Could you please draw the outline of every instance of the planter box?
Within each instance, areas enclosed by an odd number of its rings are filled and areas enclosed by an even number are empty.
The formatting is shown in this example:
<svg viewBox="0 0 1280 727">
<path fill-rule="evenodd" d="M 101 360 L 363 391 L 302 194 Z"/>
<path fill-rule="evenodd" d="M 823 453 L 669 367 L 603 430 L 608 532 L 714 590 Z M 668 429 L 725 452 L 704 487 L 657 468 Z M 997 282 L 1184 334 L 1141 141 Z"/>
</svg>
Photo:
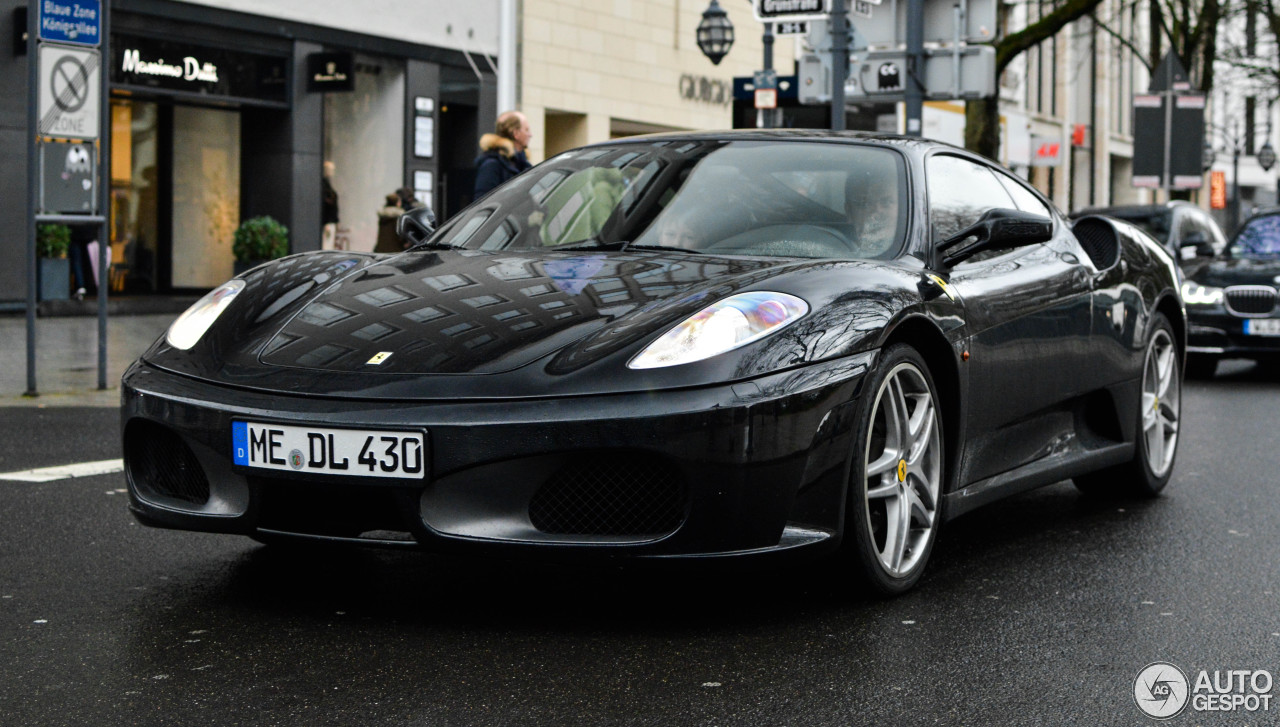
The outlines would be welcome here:
<svg viewBox="0 0 1280 727">
<path fill-rule="evenodd" d="M 70 261 L 65 258 L 39 258 L 38 263 L 38 301 L 57 300 L 66 300 L 70 298 Z"/>
</svg>

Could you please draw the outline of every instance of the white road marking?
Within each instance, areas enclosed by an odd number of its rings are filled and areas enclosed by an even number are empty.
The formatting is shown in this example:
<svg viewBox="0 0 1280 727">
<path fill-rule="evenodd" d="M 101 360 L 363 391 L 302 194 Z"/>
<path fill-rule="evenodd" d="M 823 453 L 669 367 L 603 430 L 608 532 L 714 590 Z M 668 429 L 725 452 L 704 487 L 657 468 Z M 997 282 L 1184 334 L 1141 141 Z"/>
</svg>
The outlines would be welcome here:
<svg viewBox="0 0 1280 727">
<path fill-rule="evenodd" d="M 91 462 L 87 462 L 6 473 L 0 473 L 0 480 L 31 482 L 48 482 L 63 479 L 94 476 L 122 472 L 124 468 L 122 459 L 114 459 Z"/>
</svg>

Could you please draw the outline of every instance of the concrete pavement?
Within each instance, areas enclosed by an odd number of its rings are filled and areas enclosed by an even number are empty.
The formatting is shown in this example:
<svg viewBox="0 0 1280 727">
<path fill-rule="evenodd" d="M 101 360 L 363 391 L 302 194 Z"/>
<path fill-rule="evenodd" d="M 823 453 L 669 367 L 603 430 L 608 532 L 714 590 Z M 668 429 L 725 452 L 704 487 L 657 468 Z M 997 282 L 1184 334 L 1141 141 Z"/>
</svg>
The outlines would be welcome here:
<svg viewBox="0 0 1280 727">
<path fill-rule="evenodd" d="M 36 397 L 26 397 L 27 381 L 26 319 L 22 314 L 0 316 L 0 397 L 0 407 L 17 406 L 89 406 L 116 407 L 119 403 L 119 380 L 125 369 L 165 331 L 178 313 L 109 316 L 107 330 L 107 389 L 98 391 L 98 320 L 91 316 L 36 318 Z"/>
</svg>

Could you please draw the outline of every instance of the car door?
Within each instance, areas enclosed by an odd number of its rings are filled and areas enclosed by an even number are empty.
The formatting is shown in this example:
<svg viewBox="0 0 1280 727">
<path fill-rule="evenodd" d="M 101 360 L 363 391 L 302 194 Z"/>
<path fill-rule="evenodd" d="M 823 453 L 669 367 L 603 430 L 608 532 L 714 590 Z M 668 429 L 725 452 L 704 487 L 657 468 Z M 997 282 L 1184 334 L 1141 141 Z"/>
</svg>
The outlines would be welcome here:
<svg viewBox="0 0 1280 727">
<path fill-rule="evenodd" d="M 1070 400 L 1088 387 L 1091 305 L 1089 269 L 1081 262 L 1079 247 L 1062 220 L 1032 194 L 1011 180 L 1001 181 L 995 169 L 963 157 L 940 154 L 926 160 L 931 238 L 935 245 L 958 232 L 992 208 L 1020 208 L 1015 193 L 1032 212 L 1050 215 L 1055 221 L 1055 237 L 1050 241 L 1009 251 L 982 253 L 947 270 L 950 284 L 963 303 L 966 318 L 969 396 L 966 417 L 966 452 L 960 466 L 960 485 L 983 480 L 1036 460 L 1061 448 L 1075 429 Z"/>
</svg>

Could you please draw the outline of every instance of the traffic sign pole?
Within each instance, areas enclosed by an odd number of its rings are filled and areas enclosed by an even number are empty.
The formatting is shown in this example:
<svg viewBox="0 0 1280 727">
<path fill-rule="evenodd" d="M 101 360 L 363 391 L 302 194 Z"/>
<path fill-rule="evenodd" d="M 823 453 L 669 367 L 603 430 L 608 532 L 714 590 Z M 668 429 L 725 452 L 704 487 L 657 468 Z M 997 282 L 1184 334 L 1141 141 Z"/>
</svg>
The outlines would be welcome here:
<svg viewBox="0 0 1280 727">
<path fill-rule="evenodd" d="M 104 60 L 100 65 L 99 127 L 97 177 L 98 208 L 97 213 L 101 217 L 98 252 L 99 258 L 97 281 L 98 337 L 98 375 L 97 388 L 104 391 L 107 387 L 107 295 L 110 282 L 109 257 L 110 249 L 110 192 L 111 168 L 109 75 L 106 71 L 107 64 Z M 110 28 L 110 2 L 103 2 L 100 9 L 101 27 L 100 34 L 102 59 L 108 59 Z"/>
<path fill-rule="evenodd" d="M 38 396 L 36 377 L 36 345 L 37 341 L 36 322 L 37 288 L 36 219 L 38 186 L 39 182 L 37 169 L 38 155 L 37 151 L 39 79 L 38 58 L 38 38 L 40 12 L 33 6 L 27 13 L 28 28 L 27 49 L 28 84 L 27 163 L 28 180 L 27 215 L 27 250 L 26 343 L 27 389 L 23 396 L 33 397 Z"/>
<path fill-rule="evenodd" d="M 847 17 L 846 0 L 832 0 L 830 18 L 832 47 L 831 51 L 832 57 L 831 131 L 845 131 L 845 85 L 849 72 L 849 28 Z"/>
</svg>

